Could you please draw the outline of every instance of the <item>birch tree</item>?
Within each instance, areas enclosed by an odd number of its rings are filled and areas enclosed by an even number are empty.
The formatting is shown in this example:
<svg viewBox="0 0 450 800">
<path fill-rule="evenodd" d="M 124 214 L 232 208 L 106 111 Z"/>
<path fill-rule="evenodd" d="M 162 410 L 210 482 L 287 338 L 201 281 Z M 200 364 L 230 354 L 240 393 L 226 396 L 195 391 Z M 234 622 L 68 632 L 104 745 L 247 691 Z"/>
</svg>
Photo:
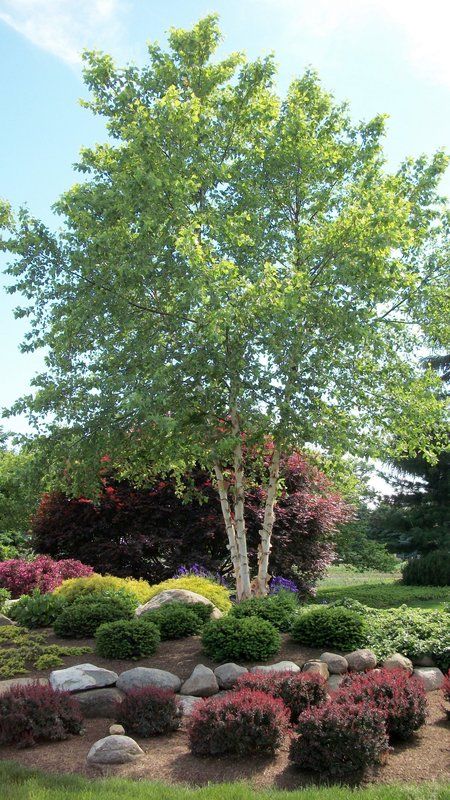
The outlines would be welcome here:
<svg viewBox="0 0 450 800">
<path fill-rule="evenodd" d="M 5 204 L 5 246 L 14 255 L 9 271 L 15 289 L 25 298 L 17 313 L 31 321 L 23 349 L 46 348 L 46 370 L 34 380 L 31 394 L 17 401 L 11 413 L 26 412 L 48 457 L 49 481 L 77 493 L 96 489 L 100 456 L 108 453 L 120 476 L 144 485 L 154 474 L 182 474 L 196 462 L 211 471 L 219 493 L 239 599 L 267 592 L 272 532 L 279 484 L 279 453 L 311 445 L 339 455 L 350 453 L 373 457 L 424 450 L 433 458 L 427 439 L 431 420 L 436 431 L 443 415 L 437 376 L 420 368 L 419 357 L 427 346 L 439 350 L 448 336 L 444 315 L 448 218 L 437 186 L 448 161 L 442 153 L 405 162 L 396 170 L 388 170 L 383 152 L 384 117 L 355 124 L 346 106 L 336 102 L 311 70 L 293 81 L 284 99 L 277 95 L 275 65 L 270 57 L 250 62 L 239 52 L 218 61 L 219 30 L 216 16 L 208 16 L 190 30 L 171 29 L 166 50 L 151 44 L 146 65 L 118 68 L 108 54 L 86 52 L 84 76 L 91 97 L 83 105 L 106 120 L 109 140 L 80 152 L 80 180 L 55 205 L 60 227 L 51 231 L 22 208 L 12 217 Z M 266 501 L 257 574 L 249 574 L 244 513 L 249 451 L 260 454 L 267 468 Z"/>
</svg>

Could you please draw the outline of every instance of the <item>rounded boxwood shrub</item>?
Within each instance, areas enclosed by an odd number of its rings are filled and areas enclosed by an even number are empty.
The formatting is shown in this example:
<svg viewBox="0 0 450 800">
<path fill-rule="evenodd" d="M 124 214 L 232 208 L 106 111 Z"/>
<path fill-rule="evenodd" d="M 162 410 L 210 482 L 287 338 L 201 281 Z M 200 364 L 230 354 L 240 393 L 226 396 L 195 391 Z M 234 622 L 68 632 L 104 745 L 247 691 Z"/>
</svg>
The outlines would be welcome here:
<svg viewBox="0 0 450 800">
<path fill-rule="evenodd" d="M 285 591 L 279 591 L 278 593 L 265 597 L 251 598 L 234 605 L 230 613 L 233 617 L 241 618 L 255 616 L 269 621 L 279 630 L 284 632 L 289 631 L 293 623 L 299 608 L 297 598 L 294 593 Z"/>
<path fill-rule="evenodd" d="M 14 744 L 18 747 L 26 747 L 34 745 L 37 741 L 49 741 L 62 740 L 68 738 L 69 734 L 79 734 L 82 729 L 82 717 L 79 705 L 71 696 L 69 692 L 54 691 L 50 686 L 44 686 L 36 683 L 26 686 L 16 685 L 0 696 L 0 745 Z"/>
<path fill-rule="evenodd" d="M 48 627 L 52 625 L 57 617 L 61 612 L 65 604 L 64 598 L 50 593 L 42 594 L 39 589 L 35 589 L 31 595 L 24 595 L 15 603 L 11 607 L 9 613 L 10 618 L 17 622 L 22 626 L 33 629 L 33 628 Z"/>
<path fill-rule="evenodd" d="M 296 643 L 317 648 L 332 647 L 344 651 L 351 651 L 363 646 L 366 642 L 367 630 L 365 619 L 357 613 L 343 607 L 316 607 L 302 613 L 294 622 L 291 631 L 292 638 Z"/>
<path fill-rule="evenodd" d="M 218 662 L 227 661 L 265 661 L 278 653 L 281 646 L 281 638 L 279 633 L 270 622 L 256 617 L 246 617 L 241 619 L 230 616 L 217 620 L 209 622 L 205 627 L 202 634 L 202 642 L 204 651 L 209 657 Z"/>
<path fill-rule="evenodd" d="M 179 728 L 181 720 L 181 711 L 176 697 L 173 691 L 149 686 L 139 689 L 134 689 L 127 693 L 123 700 L 117 703 L 115 718 L 117 722 L 123 726 L 127 734 L 145 737 L 161 734 L 166 734 Z"/>
<path fill-rule="evenodd" d="M 388 739 L 386 731 L 384 714 L 373 706 L 348 702 L 344 703 L 331 702 L 305 711 L 299 718 L 298 737 L 292 740 L 290 750 L 290 760 L 298 767 L 336 778 L 345 778 L 350 775 L 361 773 L 366 768 L 381 763 L 388 750 Z"/>
<path fill-rule="evenodd" d="M 352 675 L 345 678 L 335 697 L 336 702 L 374 705 L 384 714 L 387 732 L 390 738 L 406 740 L 410 738 L 414 732 L 424 725 L 426 720 L 427 702 L 425 690 L 421 682 L 403 670 L 382 670 L 376 672 L 372 671 L 365 673 Z"/>
<path fill-rule="evenodd" d="M 64 638 L 78 638 L 91 637 L 102 623 L 125 619 L 132 619 L 134 614 L 134 607 L 128 596 L 120 593 L 94 595 L 90 598 L 82 598 L 64 607 L 55 620 L 53 627 L 56 634 Z"/>
<path fill-rule="evenodd" d="M 235 690 L 247 689 L 261 691 L 281 699 L 289 710 L 291 723 L 297 723 L 300 714 L 309 708 L 324 703 L 327 699 L 327 690 L 325 678 L 318 674 L 286 671 L 269 673 L 247 673 L 240 675 L 235 685 Z"/>
<path fill-rule="evenodd" d="M 112 622 L 106 622 L 100 625 L 95 632 L 96 648 L 97 653 L 103 658 L 132 659 L 154 655 L 160 640 L 160 633 L 158 627 L 145 619 L 120 619 Z"/>
<path fill-rule="evenodd" d="M 427 554 L 412 558 L 405 563 L 402 569 L 402 582 L 407 585 L 426 586 L 450 586 L 450 552 L 447 550 L 436 550 Z"/>
<path fill-rule="evenodd" d="M 187 604 L 180 602 L 170 602 L 163 605 L 158 609 L 146 612 L 141 618 L 151 621 L 159 629 L 162 640 L 179 639 L 199 633 L 203 626 L 202 619 L 193 607 Z M 202 607 L 208 609 L 207 605 Z"/>
<path fill-rule="evenodd" d="M 152 596 L 150 584 L 143 579 L 121 578 L 109 575 L 101 575 L 94 573 L 88 577 L 80 578 L 73 578 L 64 581 L 61 585 L 56 588 L 54 593 L 62 596 L 69 602 L 73 602 L 83 596 L 101 593 L 108 591 L 116 592 L 119 591 L 124 592 L 132 596 L 136 605 L 145 603 Z"/>
<path fill-rule="evenodd" d="M 282 701 L 263 692 L 242 689 L 223 697 L 205 700 L 194 707 L 189 726 L 189 741 L 191 750 L 196 756 L 219 755 L 224 754 L 249 755 L 257 753 L 273 754 L 280 745 L 288 729 L 289 713 Z"/>
</svg>

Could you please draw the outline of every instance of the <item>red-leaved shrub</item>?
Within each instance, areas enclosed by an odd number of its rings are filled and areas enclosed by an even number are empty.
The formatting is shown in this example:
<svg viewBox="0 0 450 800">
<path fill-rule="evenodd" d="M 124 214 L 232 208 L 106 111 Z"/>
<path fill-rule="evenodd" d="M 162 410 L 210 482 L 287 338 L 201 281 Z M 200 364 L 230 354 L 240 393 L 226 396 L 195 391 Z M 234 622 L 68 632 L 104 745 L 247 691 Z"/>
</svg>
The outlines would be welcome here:
<svg viewBox="0 0 450 800">
<path fill-rule="evenodd" d="M 8 691 L 0 696 L 0 745 L 7 744 L 13 744 L 20 748 L 31 746 L 40 741 L 62 740 L 68 738 L 69 734 L 78 734 L 82 729 L 82 716 L 79 706 L 68 692 L 55 691 L 49 686 L 40 685 L 36 683 L 27 686 L 13 685 Z"/>
<path fill-rule="evenodd" d="M 290 759 L 296 766 L 330 776 L 344 778 L 349 775 L 360 773 L 366 768 L 381 763 L 389 748 L 384 714 L 373 705 L 365 704 L 354 704 L 350 700 L 344 703 L 331 702 L 305 711 L 300 717 L 298 728 L 299 736 L 291 741 Z"/>
<path fill-rule="evenodd" d="M 393 739 L 407 739 L 425 723 L 427 706 L 426 694 L 422 684 L 415 677 L 411 676 L 404 670 L 383 670 L 356 674 L 347 677 L 341 685 L 335 696 L 336 703 L 373 704 L 384 714 L 388 736 Z"/>
<path fill-rule="evenodd" d="M 0 563 L 0 587 L 8 589 L 14 599 L 22 595 L 29 594 L 35 589 L 39 589 L 42 594 L 51 592 L 65 580 L 69 578 L 90 576 L 93 572 L 93 568 L 73 559 L 68 559 L 57 561 L 46 555 L 40 555 L 32 561 L 17 559 L 8 560 Z"/>
<path fill-rule="evenodd" d="M 442 687 L 442 691 L 444 696 L 444 700 L 445 700 L 450 703 L 450 669 L 446 675 L 445 674 L 444 681 Z"/>
<path fill-rule="evenodd" d="M 124 727 L 127 734 L 133 734 L 144 737 L 168 733 L 178 728 L 180 724 L 181 714 L 178 702 L 173 691 L 150 686 L 130 691 L 121 702 L 116 703 L 116 721 Z"/>
<path fill-rule="evenodd" d="M 244 688 L 261 691 L 281 699 L 289 710 L 291 723 L 297 722 L 300 714 L 308 708 L 319 705 L 325 702 L 327 698 L 326 681 L 322 676 L 314 673 L 283 671 L 282 672 L 260 673 L 245 673 L 238 678 L 235 689 L 240 690 Z"/>
<path fill-rule="evenodd" d="M 282 701 L 263 692 L 242 689 L 223 697 L 205 700 L 194 707 L 189 726 L 189 739 L 191 750 L 194 755 L 202 756 L 228 754 L 235 754 L 240 756 L 258 753 L 273 754 L 280 745 L 289 725 L 289 712 Z"/>
</svg>

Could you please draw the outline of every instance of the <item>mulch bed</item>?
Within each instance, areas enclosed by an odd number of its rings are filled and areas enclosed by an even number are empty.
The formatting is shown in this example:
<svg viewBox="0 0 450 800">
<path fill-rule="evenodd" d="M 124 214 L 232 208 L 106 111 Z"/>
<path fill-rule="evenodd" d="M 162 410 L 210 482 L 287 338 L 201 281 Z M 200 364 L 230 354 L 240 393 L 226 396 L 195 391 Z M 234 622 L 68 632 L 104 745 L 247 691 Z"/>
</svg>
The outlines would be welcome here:
<svg viewBox="0 0 450 800">
<path fill-rule="evenodd" d="M 7 759 L 51 773 L 80 773 L 90 777 L 113 775 L 139 780 L 143 779 L 200 786 L 209 783 L 245 780 L 260 788 L 281 788 L 288 789 L 320 783 L 320 777 L 303 772 L 289 765 L 288 756 L 289 742 L 285 744 L 274 758 L 255 757 L 240 760 L 235 757 L 207 758 L 201 759 L 190 755 L 185 726 L 171 735 L 137 740 L 146 755 L 133 764 L 114 767 L 93 768 L 86 765 L 86 755 L 94 742 L 108 734 L 109 726 L 113 720 L 86 720 L 84 735 L 58 743 L 40 744 L 31 749 L 21 750 L 11 747 L 0 748 L 0 759 Z M 363 782 L 396 783 L 410 783 L 434 780 L 450 780 L 450 728 L 442 707 L 442 696 L 440 692 L 428 693 L 429 713 L 427 724 L 409 743 L 396 746 L 384 765 L 366 775 Z M 156 657 L 132 662 L 101 659 L 94 653 L 81 657 L 65 658 L 65 667 L 88 661 L 120 672 L 138 665 L 155 667 L 172 671 L 185 680 L 197 663 L 213 667 L 217 665 L 203 656 L 199 639 L 193 637 L 185 640 L 161 643 Z M 296 646 L 284 637 L 282 652 L 272 661 L 291 660 L 301 664 L 306 660 L 318 656 L 320 651 Z M 47 677 L 48 671 L 35 672 L 36 677 Z M 81 641 L 77 644 L 92 644 L 92 640 Z"/>
</svg>

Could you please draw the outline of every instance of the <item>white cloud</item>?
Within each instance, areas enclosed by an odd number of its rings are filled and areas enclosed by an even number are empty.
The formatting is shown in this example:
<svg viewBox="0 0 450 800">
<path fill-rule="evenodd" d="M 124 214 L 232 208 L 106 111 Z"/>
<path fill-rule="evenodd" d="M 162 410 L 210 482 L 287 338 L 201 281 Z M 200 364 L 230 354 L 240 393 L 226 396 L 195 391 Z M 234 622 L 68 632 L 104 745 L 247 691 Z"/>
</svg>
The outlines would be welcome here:
<svg viewBox="0 0 450 800">
<path fill-rule="evenodd" d="M 394 33 L 397 38 L 399 50 L 409 62 L 412 68 L 433 81 L 450 86 L 450 50 L 449 41 L 450 19 L 450 0 L 357 0 L 253 0 L 253 2 L 269 6 L 275 10 L 280 18 L 285 18 L 286 30 L 291 40 L 300 34 L 311 36 L 322 40 L 331 38 L 335 34 L 346 32 L 356 35 L 363 29 L 370 34 L 371 26 L 377 24 L 374 35 L 378 33 L 380 25 Z"/>
<path fill-rule="evenodd" d="M 111 50 L 120 42 L 121 32 L 119 16 L 122 9 L 122 0 L 0 0 L 0 20 L 27 38 L 34 44 L 72 65 L 79 63 L 81 50 L 86 47 L 96 47 Z"/>
</svg>

